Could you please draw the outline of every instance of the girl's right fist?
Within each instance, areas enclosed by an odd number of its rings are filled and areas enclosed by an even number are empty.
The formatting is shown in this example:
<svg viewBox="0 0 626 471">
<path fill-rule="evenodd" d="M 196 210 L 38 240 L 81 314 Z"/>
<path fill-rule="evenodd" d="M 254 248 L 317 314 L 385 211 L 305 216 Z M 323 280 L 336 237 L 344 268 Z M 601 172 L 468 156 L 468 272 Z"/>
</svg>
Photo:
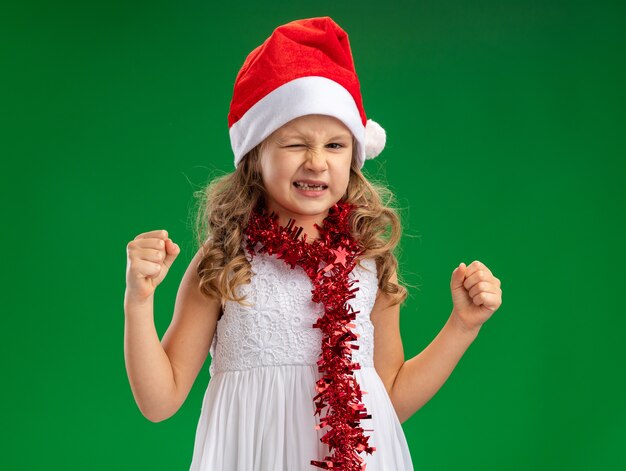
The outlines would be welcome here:
<svg viewBox="0 0 626 471">
<path fill-rule="evenodd" d="M 126 296 L 138 301 L 142 301 L 152 296 L 156 288 L 166 276 L 173 262 L 180 252 L 180 247 L 170 239 L 166 230 L 157 230 L 140 234 L 127 244 Z"/>
</svg>

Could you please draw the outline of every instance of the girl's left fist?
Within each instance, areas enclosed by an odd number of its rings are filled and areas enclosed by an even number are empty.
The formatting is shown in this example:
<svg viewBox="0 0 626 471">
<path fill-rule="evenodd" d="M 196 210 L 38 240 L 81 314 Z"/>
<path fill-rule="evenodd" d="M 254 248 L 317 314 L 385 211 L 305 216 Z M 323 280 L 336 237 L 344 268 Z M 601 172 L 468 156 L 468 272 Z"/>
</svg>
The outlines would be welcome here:
<svg viewBox="0 0 626 471">
<path fill-rule="evenodd" d="M 471 331 L 477 331 L 491 316 L 500 306 L 502 302 L 502 293 L 500 280 L 494 276 L 484 264 L 478 261 L 473 261 L 468 267 L 463 262 L 453 271 L 450 284 L 453 303 L 453 310 L 452 314 L 461 325 L 464 330 Z"/>
</svg>

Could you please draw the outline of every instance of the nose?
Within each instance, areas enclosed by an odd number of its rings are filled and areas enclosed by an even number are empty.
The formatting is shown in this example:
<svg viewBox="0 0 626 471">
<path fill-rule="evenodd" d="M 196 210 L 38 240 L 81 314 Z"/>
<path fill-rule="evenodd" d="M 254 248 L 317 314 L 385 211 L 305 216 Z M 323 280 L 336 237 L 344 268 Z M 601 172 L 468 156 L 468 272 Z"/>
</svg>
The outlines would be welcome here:
<svg viewBox="0 0 626 471">
<path fill-rule="evenodd" d="M 310 148 L 307 152 L 306 160 L 305 164 L 305 168 L 317 172 L 321 172 L 326 171 L 328 167 L 325 153 L 314 148 Z"/>
</svg>

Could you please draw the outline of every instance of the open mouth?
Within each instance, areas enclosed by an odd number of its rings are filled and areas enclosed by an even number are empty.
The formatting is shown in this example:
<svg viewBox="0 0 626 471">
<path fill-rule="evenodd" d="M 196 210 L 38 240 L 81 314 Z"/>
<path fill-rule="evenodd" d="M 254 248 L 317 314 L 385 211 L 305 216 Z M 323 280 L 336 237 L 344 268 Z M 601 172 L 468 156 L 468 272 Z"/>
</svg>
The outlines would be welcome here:
<svg viewBox="0 0 626 471">
<path fill-rule="evenodd" d="M 293 184 L 296 188 L 307 191 L 320 191 L 328 188 L 328 186 L 326 185 L 321 184 L 317 185 L 304 183 L 300 182 L 294 182 Z"/>
</svg>

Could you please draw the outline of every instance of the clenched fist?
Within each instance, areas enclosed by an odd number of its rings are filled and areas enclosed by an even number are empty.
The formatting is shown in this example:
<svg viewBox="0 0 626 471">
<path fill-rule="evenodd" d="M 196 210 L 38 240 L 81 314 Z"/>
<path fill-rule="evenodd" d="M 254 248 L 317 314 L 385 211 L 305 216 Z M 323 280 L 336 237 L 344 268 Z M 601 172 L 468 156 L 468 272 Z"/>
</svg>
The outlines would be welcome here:
<svg viewBox="0 0 626 471">
<path fill-rule="evenodd" d="M 152 296 L 156 288 L 166 276 L 173 262 L 180 252 L 180 247 L 170 239 L 166 230 L 157 230 L 140 234 L 127 244 L 126 299 L 142 302 Z"/>
<path fill-rule="evenodd" d="M 477 259 L 467 266 L 463 262 L 453 271 L 450 285 L 453 303 L 453 315 L 465 331 L 477 331 L 492 315 L 502 305 L 502 292 L 500 279 L 494 276 L 490 269 Z"/>
</svg>

